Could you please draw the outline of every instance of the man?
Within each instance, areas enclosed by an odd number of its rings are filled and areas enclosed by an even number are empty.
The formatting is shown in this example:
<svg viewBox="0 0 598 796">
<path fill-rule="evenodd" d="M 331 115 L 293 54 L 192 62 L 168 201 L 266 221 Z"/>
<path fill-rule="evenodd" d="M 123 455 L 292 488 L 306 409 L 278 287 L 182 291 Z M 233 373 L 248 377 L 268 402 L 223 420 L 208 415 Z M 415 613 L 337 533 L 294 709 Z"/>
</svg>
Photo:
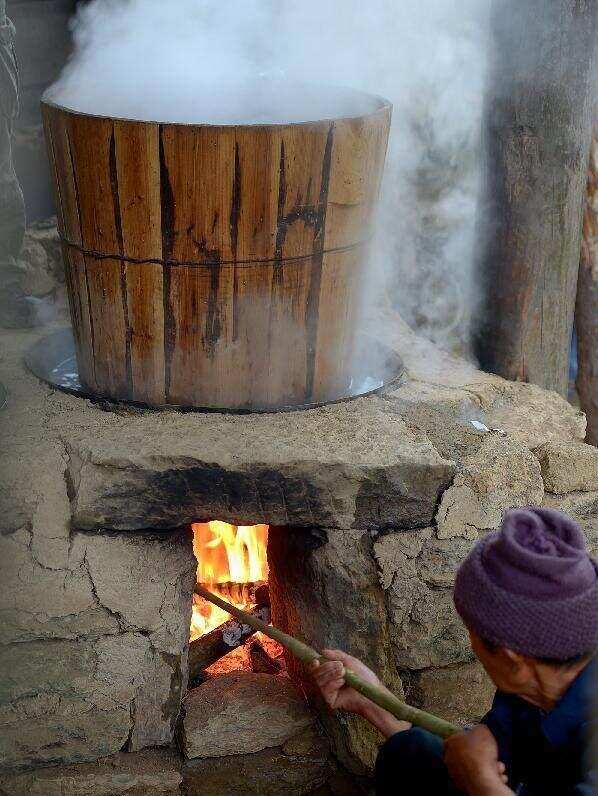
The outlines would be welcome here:
<svg viewBox="0 0 598 796">
<path fill-rule="evenodd" d="M 598 666 L 593 656 L 598 644 L 598 564 L 587 554 L 583 532 L 575 522 L 557 511 L 539 508 L 509 510 L 499 532 L 487 534 L 459 567 L 454 588 L 455 607 L 468 628 L 474 652 L 498 689 L 492 707 L 479 726 L 444 741 L 430 733 L 400 721 L 344 684 L 345 667 L 379 685 L 377 678 L 365 665 L 340 651 L 325 651 L 328 662 L 313 665 L 313 676 L 330 708 L 352 711 L 364 716 L 388 739 L 379 752 L 376 768 L 377 793 L 383 796 L 394 794 L 501 796 L 514 793 L 529 796 L 590 796 L 598 785 L 598 775 L 591 751 L 590 736 L 597 726 L 595 697 L 598 680 Z"/>
</svg>

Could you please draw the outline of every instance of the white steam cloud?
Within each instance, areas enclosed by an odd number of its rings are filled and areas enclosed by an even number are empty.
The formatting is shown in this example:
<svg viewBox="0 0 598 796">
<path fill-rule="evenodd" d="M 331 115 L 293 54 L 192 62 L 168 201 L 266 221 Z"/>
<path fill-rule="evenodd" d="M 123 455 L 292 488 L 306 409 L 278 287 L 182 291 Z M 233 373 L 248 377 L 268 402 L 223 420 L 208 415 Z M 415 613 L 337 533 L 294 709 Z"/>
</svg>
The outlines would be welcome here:
<svg viewBox="0 0 598 796">
<path fill-rule="evenodd" d="M 441 344 L 462 351 L 468 348 L 470 315 L 475 296 L 473 252 L 479 165 L 479 134 L 485 71 L 487 0 L 276 0 L 94 0 L 79 9 L 73 23 L 75 53 L 49 95 L 56 102 L 88 113 L 159 121 L 220 123 L 289 122 L 367 111 L 343 92 L 337 93 L 325 87 L 338 86 L 386 96 L 395 106 L 381 205 L 378 240 L 370 282 L 372 297 L 385 295 L 410 323 Z"/>
</svg>

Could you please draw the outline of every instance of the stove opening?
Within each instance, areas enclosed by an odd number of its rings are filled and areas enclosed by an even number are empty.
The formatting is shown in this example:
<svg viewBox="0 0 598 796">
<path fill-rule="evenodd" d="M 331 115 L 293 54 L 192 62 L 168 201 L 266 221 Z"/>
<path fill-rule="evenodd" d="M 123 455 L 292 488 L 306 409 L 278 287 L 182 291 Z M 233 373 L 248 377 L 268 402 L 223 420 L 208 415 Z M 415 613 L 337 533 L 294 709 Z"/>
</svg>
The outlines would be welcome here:
<svg viewBox="0 0 598 796">
<path fill-rule="evenodd" d="M 256 614 L 263 621 L 270 622 L 270 607 L 268 585 L 268 563 L 267 559 L 268 525 L 235 525 L 215 520 L 208 522 L 192 524 L 194 553 L 197 559 L 197 582 L 239 608 Z M 238 622 L 225 611 L 195 593 L 190 628 L 189 666 L 191 687 L 212 675 L 238 669 L 276 673 L 284 668 L 283 651 L 279 644 L 260 633 L 253 633 L 251 628 Z"/>
</svg>

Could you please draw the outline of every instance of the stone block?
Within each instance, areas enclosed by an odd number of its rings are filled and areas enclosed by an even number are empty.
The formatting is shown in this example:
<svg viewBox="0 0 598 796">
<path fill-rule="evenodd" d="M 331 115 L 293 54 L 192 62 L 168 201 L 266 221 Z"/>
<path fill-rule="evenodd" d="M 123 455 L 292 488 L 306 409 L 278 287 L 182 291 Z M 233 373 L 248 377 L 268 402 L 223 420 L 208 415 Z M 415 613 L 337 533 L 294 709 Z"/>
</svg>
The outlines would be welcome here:
<svg viewBox="0 0 598 796">
<path fill-rule="evenodd" d="M 183 704 L 184 714 L 180 736 L 181 746 L 187 759 L 208 758 L 255 753 L 265 749 L 283 745 L 295 735 L 313 724 L 314 718 L 307 705 L 304 698 L 287 677 L 242 671 L 234 671 L 227 674 L 212 678 L 188 693 Z"/>
<path fill-rule="evenodd" d="M 167 423 L 156 424 L 146 414 L 135 418 L 124 433 L 117 422 L 108 422 L 93 439 L 88 432 L 69 435 L 70 477 L 76 488 L 72 503 L 75 526 L 84 529 L 103 527 L 128 530 L 150 527 L 173 527 L 205 517 L 239 523 L 258 522 L 300 527 L 413 527 L 429 523 L 440 495 L 453 478 L 454 464 L 442 458 L 423 435 L 410 432 L 400 418 L 390 413 L 382 400 L 375 397 L 304 412 L 244 417 L 216 415 L 170 415 Z"/>
<path fill-rule="evenodd" d="M 50 219 L 45 222 L 39 222 L 27 228 L 18 262 L 18 279 L 20 287 L 26 295 L 40 298 L 55 294 L 64 284 L 65 276 L 61 248 L 55 219 Z"/>
<path fill-rule="evenodd" d="M 73 534 L 65 561 L 55 568 L 41 566 L 35 558 L 35 529 L 0 538 L 0 543 L 11 557 L 3 559 L 9 589 L 2 594 L 7 603 L 4 613 L 9 619 L 0 649 L 0 669 L 7 673 L 0 690 L 0 731 L 1 757 L 5 766 L 76 763 L 115 753 L 125 745 L 132 750 L 171 743 L 186 679 L 186 655 L 196 563 L 188 534 L 130 536 L 119 534 Z"/>
<path fill-rule="evenodd" d="M 420 578 L 413 578 L 403 583 L 396 582 L 387 593 L 391 629 L 396 665 L 400 668 L 415 670 L 436 666 L 443 666 L 469 660 L 471 656 L 468 632 L 454 609 L 451 590 L 428 587 Z"/>
<path fill-rule="evenodd" d="M 592 492 L 576 492 L 560 495 L 546 494 L 543 502 L 544 506 L 562 511 L 570 516 L 580 524 L 586 536 L 589 550 L 594 557 L 598 558 L 598 491 Z"/>
<path fill-rule="evenodd" d="M 540 447 L 536 452 L 540 463 L 546 491 L 555 494 L 564 494 L 580 491 L 598 491 L 598 448 L 582 443 L 552 442 Z"/>
<path fill-rule="evenodd" d="M 291 739 L 281 747 L 270 748 L 251 754 L 242 754 L 231 756 L 188 761 L 183 769 L 185 796 L 274 796 L 304 796 L 324 784 L 333 771 L 326 741 L 313 726 Z"/>
<path fill-rule="evenodd" d="M 305 532 L 271 529 L 269 542 L 270 584 L 273 623 L 318 649 L 329 648 L 342 649 L 361 659 L 377 672 L 383 681 L 398 694 L 402 694 L 402 685 L 394 664 L 385 602 L 373 554 L 373 542 L 368 532 L 361 530 L 342 531 L 327 529 L 324 534 L 310 536 Z M 287 662 L 292 678 L 302 686 L 317 711 L 331 741 L 334 753 L 349 770 L 361 774 L 371 771 L 381 736 L 359 717 L 339 712 L 331 713 L 315 695 L 312 678 L 289 656 Z"/>
<path fill-rule="evenodd" d="M 131 726 L 130 710 L 107 699 L 95 704 L 92 698 L 87 699 L 67 693 L 42 691 L 34 696 L 23 696 L 9 704 L 0 705 L 0 758 L 7 769 L 19 768 L 25 765 L 51 765 L 91 760 L 113 753 L 123 747 L 127 741 Z M 21 655 L 35 654 L 24 645 Z M 85 650 L 77 649 L 78 654 L 84 654 Z"/>
<path fill-rule="evenodd" d="M 57 286 L 50 272 L 48 257 L 44 248 L 37 241 L 25 239 L 20 256 L 19 264 L 22 270 L 19 280 L 20 286 L 24 293 L 30 296 L 43 297 L 53 292 Z"/>
<path fill-rule="evenodd" d="M 500 379 L 491 384 L 477 384 L 472 388 L 480 400 L 487 427 L 503 429 L 510 437 L 532 451 L 550 441 L 582 441 L 586 433 L 586 422 L 584 414 L 556 393 L 544 390 L 536 385 L 518 382 L 508 382 Z"/>
<path fill-rule="evenodd" d="M 478 398 L 473 392 L 419 381 L 408 381 L 389 393 L 391 408 L 398 413 L 409 427 L 425 430 L 426 434 L 439 453 L 447 459 L 459 461 L 478 447 L 482 436 L 471 423 L 472 420 L 485 420 Z"/>
<path fill-rule="evenodd" d="M 119 632 L 118 619 L 96 601 L 89 576 L 79 559 L 68 553 L 68 536 L 59 536 L 61 528 L 53 525 L 51 515 L 48 515 L 48 524 L 45 528 L 46 533 L 37 533 L 23 529 L 10 535 L 0 536 L 0 577 L 3 585 L 0 591 L 0 608 L 3 618 L 0 630 L 0 644 L 55 639 L 97 638 L 102 635 Z"/>
<path fill-rule="evenodd" d="M 390 588 L 395 577 L 399 576 L 403 579 L 415 576 L 415 565 L 408 560 L 414 559 L 420 554 L 426 542 L 435 531 L 432 527 L 409 532 L 397 532 L 385 534 L 377 539 L 373 546 L 373 553 L 378 565 L 381 586 L 385 589 Z"/>
<path fill-rule="evenodd" d="M 416 675 L 409 691 L 409 696 L 423 709 L 452 722 L 463 723 L 478 723 L 489 709 L 496 689 L 481 665 L 477 661 L 452 667 L 426 669 Z"/>
<path fill-rule="evenodd" d="M 457 537 L 450 539 L 441 539 L 434 536 L 424 543 L 422 550 L 417 560 L 417 564 L 419 576 L 425 583 L 435 587 L 453 588 L 457 570 L 463 559 L 467 556 L 474 545 L 474 541 Z"/>
<path fill-rule="evenodd" d="M 429 528 L 408 533 L 398 532 L 380 537 L 374 544 L 374 554 L 378 564 L 380 581 L 384 589 L 396 665 L 400 668 L 417 670 L 431 666 L 443 666 L 468 659 L 471 654 L 467 633 L 453 606 L 451 590 L 456 570 L 473 545 L 472 541 L 461 538 L 438 539 L 434 528 Z"/>
<path fill-rule="evenodd" d="M 28 225 L 25 235 L 25 240 L 29 240 L 42 246 L 47 255 L 49 268 L 57 282 L 63 283 L 65 280 L 64 263 L 61 243 L 57 227 L 57 220 L 55 215 L 46 219 L 33 222 Z"/>
<path fill-rule="evenodd" d="M 0 796 L 179 796 L 182 780 L 180 758 L 173 751 L 156 749 L 135 753 L 122 753 L 90 763 L 46 768 L 4 776 L 0 775 Z"/>
<path fill-rule="evenodd" d="M 465 458 L 450 488 L 443 494 L 436 518 L 439 538 L 461 537 L 476 540 L 480 531 L 498 529 L 504 512 L 509 508 L 542 503 L 544 488 L 539 463 L 530 450 L 510 437 L 491 433 L 486 435 L 478 451 Z"/>
<path fill-rule="evenodd" d="M 400 351 L 409 379 L 407 384 L 388 392 L 392 404 L 395 400 L 408 425 L 430 430 L 430 438 L 441 451 L 446 444 L 453 450 L 467 449 L 466 441 L 472 437 L 467 422 L 475 418 L 490 428 L 501 428 L 526 448 L 535 449 L 551 440 L 583 440 L 586 433 L 586 421 L 583 413 L 554 392 L 549 392 L 531 384 L 506 381 L 497 376 L 480 371 L 469 362 L 443 351 L 428 340 L 414 333 L 397 313 L 385 312 L 382 323 L 388 343 Z M 424 408 L 418 408 L 416 394 L 422 392 Z M 408 387 L 410 381 L 415 387 L 415 391 Z M 408 395 L 403 400 L 404 389 Z"/>
</svg>

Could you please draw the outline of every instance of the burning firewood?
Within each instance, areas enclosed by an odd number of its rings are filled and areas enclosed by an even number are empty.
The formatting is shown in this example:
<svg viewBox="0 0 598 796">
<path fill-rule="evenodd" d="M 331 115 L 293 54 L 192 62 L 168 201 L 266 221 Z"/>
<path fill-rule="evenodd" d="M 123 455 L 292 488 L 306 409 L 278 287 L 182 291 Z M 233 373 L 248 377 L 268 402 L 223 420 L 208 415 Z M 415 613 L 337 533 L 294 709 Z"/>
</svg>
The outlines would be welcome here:
<svg viewBox="0 0 598 796">
<path fill-rule="evenodd" d="M 227 600 L 236 604 L 243 604 L 247 605 L 254 604 L 258 605 L 263 604 L 269 604 L 267 583 L 264 581 L 258 581 L 254 583 L 248 582 L 237 583 L 237 582 L 228 581 L 223 583 L 215 583 L 211 588 L 212 591 Z"/>
<path fill-rule="evenodd" d="M 193 523 L 193 549 L 198 562 L 197 581 L 229 601 L 243 608 L 255 605 L 268 604 L 267 578 L 268 572 L 266 556 L 268 525 L 237 526 L 221 521 L 211 521 L 206 523 Z M 192 641 L 216 629 L 228 619 L 227 615 L 207 601 L 195 595 L 190 636 Z"/>
<path fill-rule="evenodd" d="M 199 678 L 204 671 L 225 655 L 240 646 L 256 632 L 254 628 L 236 619 L 231 619 L 191 642 L 189 648 L 189 673 L 190 681 Z M 248 610 L 247 615 L 254 617 L 268 624 L 270 620 L 268 589 L 267 585 L 263 584 L 253 593 L 257 604 L 252 608 Z"/>
</svg>

